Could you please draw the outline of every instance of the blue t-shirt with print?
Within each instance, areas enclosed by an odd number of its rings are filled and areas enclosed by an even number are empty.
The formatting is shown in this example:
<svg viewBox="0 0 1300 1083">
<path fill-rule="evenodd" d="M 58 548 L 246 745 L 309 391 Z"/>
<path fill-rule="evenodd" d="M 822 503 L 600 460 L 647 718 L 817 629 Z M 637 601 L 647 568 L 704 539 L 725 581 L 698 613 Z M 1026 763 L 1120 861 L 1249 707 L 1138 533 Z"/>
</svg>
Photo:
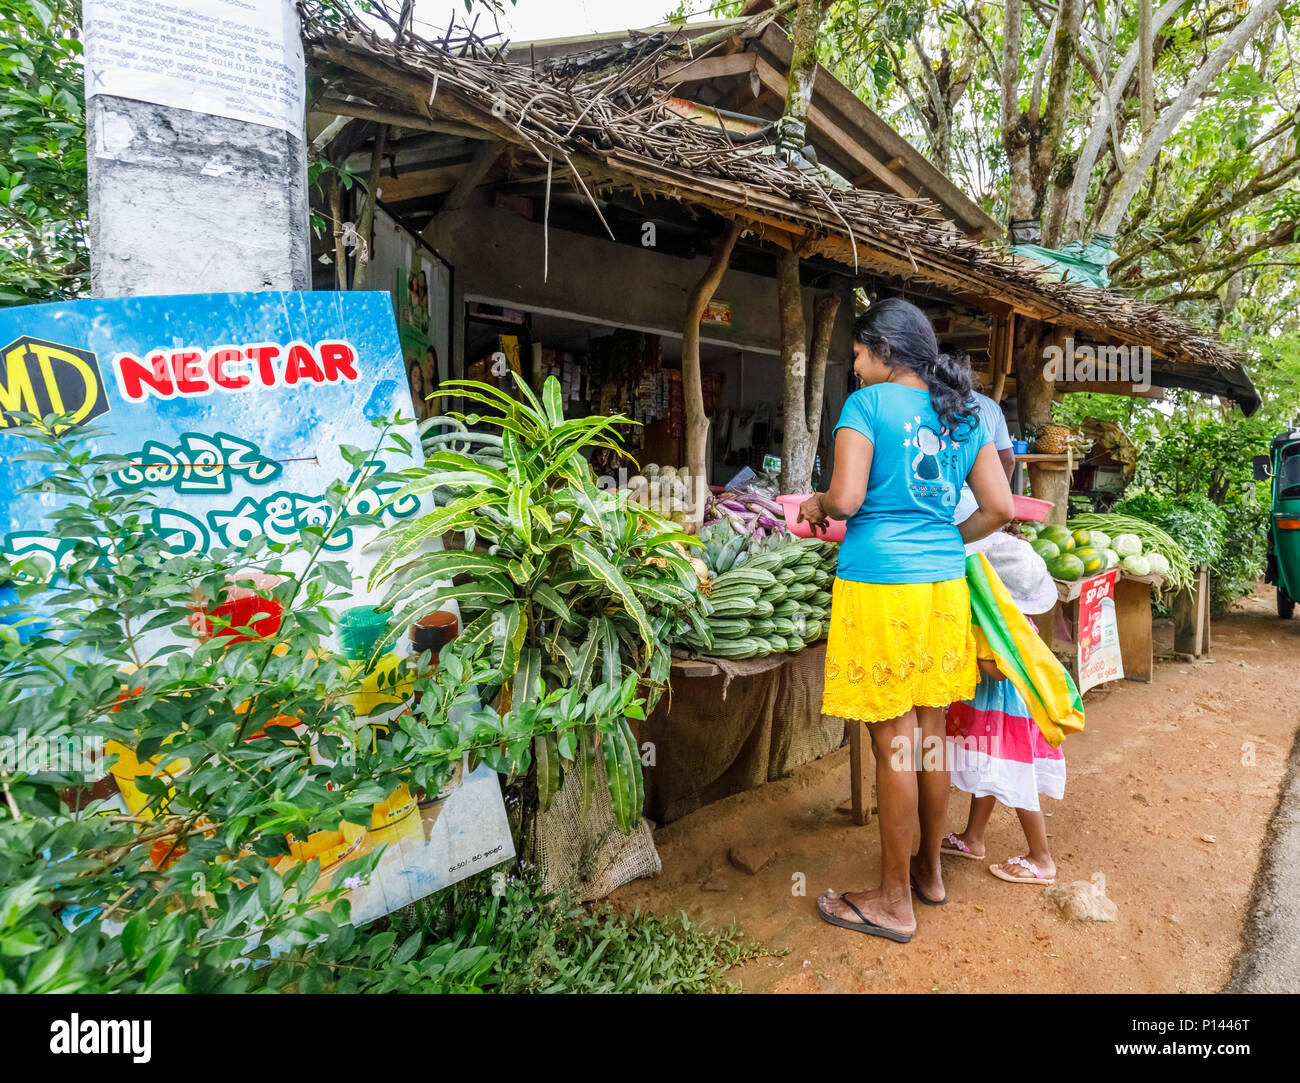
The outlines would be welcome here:
<svg viewBox="0 0 1300 1083">
<path fill-rule="evenodd" d="M 883 382 L 855 391 L 846 402 L 835 431 L 847 427 L 865 435 L 874 447 L 865 501 L 847 523 L 847 534 L 840 551 L 837 575 L 843 579 L 877 584 L 931 583 L 965 577 L 965 550 L 953 518 L 962 487 L 981 447 L 991 439 L 983 421 L 976 418 L 961 426 L 955 437 L 942 425 L 931 404 L 930 390 Z"/>
</svg>

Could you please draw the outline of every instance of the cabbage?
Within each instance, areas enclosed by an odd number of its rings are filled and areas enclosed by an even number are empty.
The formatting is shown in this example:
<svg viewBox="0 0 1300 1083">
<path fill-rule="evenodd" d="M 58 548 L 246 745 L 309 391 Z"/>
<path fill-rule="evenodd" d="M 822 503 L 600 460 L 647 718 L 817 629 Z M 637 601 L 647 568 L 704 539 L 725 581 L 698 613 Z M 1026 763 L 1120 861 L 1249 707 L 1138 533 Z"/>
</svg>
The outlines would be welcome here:
<svg viewBox="0 0 1300 1083">
<path fill-rule="evenodd" d="M 1135 576 L 1147 576 L 1152 572 L 1148 558 L 1140 555 L 1130 555 L 1123 558 L 1121 565 L 1124 571 Z"/>
<path fill-rule="evenodd" d="M 1142 542 L 1136 534 L 1127 533 L 1116 536 L 1113 540 L 1112 546 L 1121 557 L 1139 556 L 1142 552 Z"/>
<path fill-rule="evenodd" d="M 1105 550 L 1111 547 L 1112 541 L 1108 535 L 1099 530 L 1092 530 L 1091 536 L 1093 547 L 1099 551 Z"/>
<path fill-rule="evenodd" d="M 1114 548 L 1108 547 L 1102 550 L 1106 563 L 1106 571 L 1118 567 L 1120 563 L 1120 557 Z"/>
<path fill-rule="evenodd" d="M 1151 574 L 1157 574 L 1163 576 L 1168 576 L 1170 569 L 1170 564 L 1166 557 L 1158 553 L 1150 553 L 1146 555 Z"/>
</svg>

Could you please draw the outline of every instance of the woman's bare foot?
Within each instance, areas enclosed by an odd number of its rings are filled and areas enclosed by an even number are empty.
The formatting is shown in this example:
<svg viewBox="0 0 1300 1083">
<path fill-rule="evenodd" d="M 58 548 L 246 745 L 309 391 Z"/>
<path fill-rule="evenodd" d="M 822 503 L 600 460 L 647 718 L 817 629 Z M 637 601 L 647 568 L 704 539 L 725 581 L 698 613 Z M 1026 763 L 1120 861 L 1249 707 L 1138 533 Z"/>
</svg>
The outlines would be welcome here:
<svg viewBox="0 0 1300 1083">
<path fill-rule="evenodd" d="M 937 865 L 932 868 L 928 868 L 922 863 L 919 855 L 913 855 L 910 859 L 910 873 L 913 883 L 926 901 L 936 903 L 946 899 L 946 892 L 943 881 L 940 867 Z"/>
<path fill-rule="evenodd" d="M 910 934 L 915 931 L 916 923 L 913 912 L 910 891 L 900 899 L 887 899 L 879 887 L 859 892 L 846 892 L 842 895 L 831 889 L 823 894 L 821 905 L 826 912 L 850 922 L 860 922 L 860 917 L 843 900 L 848 900 L 872 923 L 899 933 Z"/>
<path fill-rule="evenodd" d="M 958 855 L 973 858 L 983 858 L 986 854 L 984 841 L 982 837 L 978 838 L 973 837 L 967 832 L 958 833 L 954 832 L 944 836 L 941 842 L 941 852 L 951 852 L 955 851 Z"/>
</svg>

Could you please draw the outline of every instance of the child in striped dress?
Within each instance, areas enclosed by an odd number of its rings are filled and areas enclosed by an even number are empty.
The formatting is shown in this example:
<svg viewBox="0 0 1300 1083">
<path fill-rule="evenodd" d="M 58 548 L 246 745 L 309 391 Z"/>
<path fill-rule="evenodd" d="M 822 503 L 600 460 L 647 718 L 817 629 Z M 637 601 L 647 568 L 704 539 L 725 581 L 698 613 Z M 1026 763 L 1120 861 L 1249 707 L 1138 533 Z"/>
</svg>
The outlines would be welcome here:
<svg viewBox="0 0 1300 1083">
<path fill-rule="evenodd" d="M 988 867 L 994 876 L 1012 883 L 1046 885 L 1055 882 L 1056 867 L 1048 845 L 1045 817 L 1040 807 L 1039 795 L 1063 799 L 1066 771 L 1062 750 L 1049 745 L 1016 685 L 1000 673 L 993 659 L 979 658 L 981 677 L 973 699 L 952 704 L 946 717 L 953 786 L 972 795 L 965 830 L 945 835 L 940 852 L 977 861 L 985 858 L 985 831 L 998 801 L 1016 810 L 1028 845 L 1025 852 Z M 1003 534 L 994 536 L 982 549 L 1002 578 L 1015 603 L 1023 613 L 1044 613 L 1056 602 L 1055 586 L 1043 563 L 1027 544 Z"/>
</svg>

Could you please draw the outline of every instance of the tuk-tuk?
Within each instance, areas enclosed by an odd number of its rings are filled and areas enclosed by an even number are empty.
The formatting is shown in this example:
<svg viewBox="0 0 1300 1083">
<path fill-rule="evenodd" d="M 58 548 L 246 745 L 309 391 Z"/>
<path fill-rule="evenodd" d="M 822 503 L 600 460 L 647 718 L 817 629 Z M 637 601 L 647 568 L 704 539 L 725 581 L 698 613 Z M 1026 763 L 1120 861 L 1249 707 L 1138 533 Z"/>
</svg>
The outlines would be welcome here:
<svg viewBox="0 0 1300 1083">
<path fill-rule="evenodd" d="M 1266 582 L 1276 585 L 1278 616 L 1284 619 L 1292 618 L 1300 592 L 1300 429 L 1292 429 L 1273 438 L 1271 455 L 1256 456 L 1253 461 L 1255 480 L 1272 480 L 1269 541 L 1266 574 Z"/>
</svg>

